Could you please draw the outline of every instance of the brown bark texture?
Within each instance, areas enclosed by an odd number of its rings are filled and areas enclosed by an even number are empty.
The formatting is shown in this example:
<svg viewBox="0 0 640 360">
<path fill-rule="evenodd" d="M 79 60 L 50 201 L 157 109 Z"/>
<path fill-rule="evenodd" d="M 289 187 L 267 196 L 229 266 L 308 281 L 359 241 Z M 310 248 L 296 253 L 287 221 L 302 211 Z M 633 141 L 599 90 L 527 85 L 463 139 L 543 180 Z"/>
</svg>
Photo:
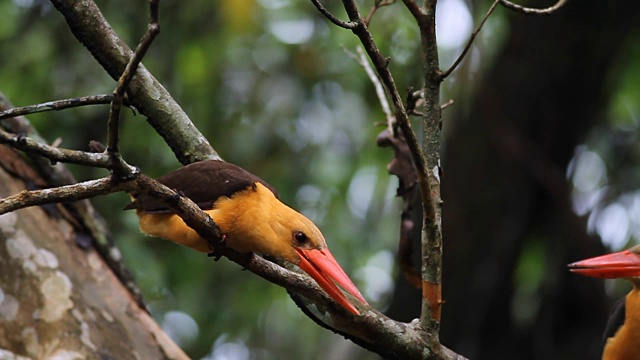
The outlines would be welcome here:
<svg viewBox="0 0 640 360">
<path fill-rule="evenodd" d="M 86 234 L 79 222 L 61 204 L 41 207 L 32 207 L 0 215 L 0 350 L 0 358 L 19 356 L 35 359 L 51 358 L 86 359 L 188 359 L 185 353 L 166 336 L 146 311 L 139 306 L 134 298 L 93 248 L 80 248 L 77 241 Z M 0 165 L 0 198 L 15 194 L 36 183 L 42 183 L 18 153 L 3 147 Z M 29 179 L 21 179 L 20 175 L 35 176 Z"/>
</svg>

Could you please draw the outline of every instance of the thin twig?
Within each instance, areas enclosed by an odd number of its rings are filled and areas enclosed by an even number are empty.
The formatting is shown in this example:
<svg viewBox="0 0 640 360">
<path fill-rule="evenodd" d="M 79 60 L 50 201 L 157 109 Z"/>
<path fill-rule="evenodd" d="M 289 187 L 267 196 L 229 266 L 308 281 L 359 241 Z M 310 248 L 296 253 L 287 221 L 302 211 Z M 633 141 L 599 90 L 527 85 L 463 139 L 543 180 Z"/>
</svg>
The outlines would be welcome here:
<svg viewBox="0 0 640 360">
<path fill-rule="evenodd" d="M 395 109 L 395 117 L 409 147 L 418 178 L 422 203 L 423 217 L 422 265 L 423 273 L 423 304 L 420 319 L 424 328 L 434 330 L 430 332 L 430 346 L 434 351 L 439 346 L 438 333 L 442 302 L 441 294 L 442 257 L 441 207 L 439 181 L 428 168 L 427 161 L 416 135 L 411 126 L 408 115 L 388 67 L 388 60 L 383 57 L 364 23 L 354 0 L 343 0 L 343 5 L 351 21 L 363 25 L 352 30 L 362 43 L 388 92 Z M 435 39 L 435 21 L 433 11 L 423 13 L 420 9 L 419 13 L 414 13 L 420 27 L 422 40 L 426 47 L 423 51 L 429 54 L 424 60 L 430 66 L 425 75 L 425 92 L 429 91 L 431 95 L 426 103 L 427 109 L 432 111 L 431 116 L 426 115 L 424 145 L 430 159 L 430 164 L 434 169 L 438 169 L 439 163 L 439 84 L 437 64 L 438 60 Z M 427 0 L 423 2 L 424 7 L 431 6 Z M 416 3 L 404 1 L 411 6 Z"/>
<path fill-rule="evenodd" d="M 454 104 L 454 100 L 452 99 L 449 100 L 440 106 L 441 110 L 443 110 Z"/>
<path fill-rule="evenodd" d="M 363 50 L 361 45 L 356 46 L 357 55 L 352 53 L 345 49 L 345 52 L 364 68 L 365 71 L 373 85 L 386 120 L 387 127 L 391 135 L 395 137 L 395 133 L 394 129 L 396 122 L 395 116 L 391 110 L 385 90 L 378 76 L 373 69 Z"/>
<path fill-rule="evenodd" d="M 403 132 L 406 138 L 412 154 L 416 168 L 420 177 L 427 176 L 426 163 L 415 133 L 411 127 L 403 102 L 396 87 L 395 82 L 388 68 L 388 60 L 382 56 L 379 50 L 366 26 L 363 26 L 352 30 L 358 37 L 372 62 L 382 82 L 390 95 L 395 111 L 396 120 Z M 352 22 L 362 23 L 362 19 L 360 14 L 354 1 L 350 0 L 343 0 L 343 3 Z M 423 189 L 421 184 L 421 190 L 428 190 L 428 181 L 423 181 L 427 186 Z M 424 192 L 429 193 L 429 191 Z"/>
<path fill-rule="evenodd" d="M 135 51 L 133 56 L 129 61 L 124 71 L 118 81 L 116 92 L 120 95 L 124 95 L 124 91 L 128 87 L 129 83 L 135 74 L 139 65 L 153 41 L 159 33 L 160 29 L 159 21 L 158 0 L 150 0 L 150 17 L 147 31 L 141 39 Z"/>
<path fill-rule="evenodd" d="M 152 75 L 145 67 L 141 64 L 127 91 L 129 102 L 142 114 L 146 116 L 147 120 L 164 139 L 182 164 L 186 164 L 205 159 L 221 159 L 201 132 L 197 129 L 183 110 L 176 102 L 169 93 Z M 112 78 L 119 79 L 132 53 L 131 49 L 115 32 L 93 0 L 72 1 L 64 0 L 51 0 L 52 4 L 64 17 L 72 33 L 91 53 Z"/>
<path fill-rule="evenodd" d="M 320 13 L 326 17 L 330 21 L 334 24 L 342 28 L 349 29 L 351 30 L 356 28 L 359 24 L 352 22 L 345 22 L 339 19 L 331 13 L 321 4 L 319 0 L 311 0 L 311 1 Z"/>
<path fill-rule="evenodd" d="M 382 82 L 385 86 L 391 98 L 391 101 L 395 109 L 395 117 L 398 125 L 401 129 L 407 141 L 418 176 L 418 181 L 420 186 L 422 198 L 423 210 L 432 213 L 434 204 L 431 194 L 428 177 L 428 172 L 425 158 L 416 135 L 412 128 L 401 97 L 400 96 L 394 80 L 388 68 L 388 60 L 383 57 L 379 50 L 366 26 L 363 26 L 352 30 L 358 36 L 374 66 Z M 344 6 L 352 22 L 362 23 L 361 16 L 354 1 L 352 0 L 343 0 Z"/>
<path fill-rule="evenodd" d="M 9 109 L 5 111 L 0 112 L 0 120 L 2 119 L 31 114 L 35 113 L 44 112 L 91 105 L 96 105 L 109 104 L 113 98 L 113 94 L 105 94 L 103 95 L 96 95 L 52 101 L 28 106 Z"/>
<path fill-rule="evenodd" d="M 387 6 L 394 4 L 397 0 L 376 0 L 365 20 L 365 25 L 366 23 L 367 27 L 369 26 L 374 14 L 381 8 Z"/>
<path fill-rule="evenodd" d="M 38 142 L 29 137 L 22 135 L 18 135 L 7 132 L 0 129 L 0 144 L 5 144 L 17 149 L 42 156 L 54 162 L 63 162 L 102 168 L 109 168 L 111 164 L 109 157 L 104 154 L 99 154 L 55 147 Z"/>
<path fill-rule="evenodd" d="M 440 79 L 442 80 L 449 76 L 458 66 L 462 61 L 470 49 L 473 42 L 487 20 L 497 6 L 502 0 L 495 0 L 476 29 L 472 33 L 464 48 L 462 52 L 454 62 L 449 69 L 440 75 Z"/>
<path fill-rule="evenodd" d="M 133 190 L 135 184 L 131 181 L 115 181 L 112 177 L 102 178 L 103 179 L 92 180 L 71 185 L 63 186 L 47 189 L 29 191 L 25 190 L 17 194 L 0 199 L 0 215 L 20 209 L 33 206 L 49 204 L 53 203 L 77 201 L 116 192 Z"/>
<path fill-rule="evenodd" d="M 500 3 L 507 8 L 514 11 L 529 15 L 548 15 L 553 13 L 559 9 L 566 4 L 568 0 L 560 0 L 554 5 L 550 7 L 541 9 L 531 8 L 522 6 L 511 2 L 507 0 L 499 0 Z"/>
<path fill-rule="evenodd" d="M 119 151 L 119 124 L 120 112 L 123 101 L 123 97 L 130 82 L 137 70 L 139 65 L 151 44 L 159 32 L 158 13 L 158 0 L 150 0 L 150 17 L 147 31 L 140 41 L 138 46 L 129 61 L 118 81 L 110 108 L 108 123 L 107 146 L 107 152 L 110 156 L 113 163 L 112 169 L 117 177 L 126 178 L 132 176 L 129 168 L 122 158 Z"/>
</svg>

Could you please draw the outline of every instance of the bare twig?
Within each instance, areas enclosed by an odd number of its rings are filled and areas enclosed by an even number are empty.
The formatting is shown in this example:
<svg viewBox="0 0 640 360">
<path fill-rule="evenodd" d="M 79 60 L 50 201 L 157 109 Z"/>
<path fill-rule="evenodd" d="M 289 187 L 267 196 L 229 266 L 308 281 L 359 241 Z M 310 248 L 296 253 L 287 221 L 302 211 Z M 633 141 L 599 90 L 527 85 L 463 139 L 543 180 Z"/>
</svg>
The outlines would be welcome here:
<svg viewBox="0 0 640 360">
<path fill-rule="evenodd" d="M 464 48 L 462 52 L 450 67 L 450 68 L 440 75 L 440 79 L 442 80 L 449 76 L 458 66 L 462 61 L 471 47 L 473 42 L 485 23 L 497 6 L 502 0 L 495 0 L 476 29 L 472 33 Z"/>
<path fill-rule="evenodd" d="M 378 98 L 386 118 L 387 129 L 383 131 L 377 136 L 376 142 L 379 147 L 393 147 L 395 156 L 387 166 L 388 171 L 399 179 L 399 184 L 396 196 L 402 197 L 404 205 L 402 210 L 398 251 L 398 260 L 402 273 L 409 284 L 419 289 L 422 287 L 421 273 L 413 266 L 412 259 L 413 250 L 410 237 L 410 233 L 414 226 L 412 218 L 412 207 L 411 200 L 416 189 L 415 185 L 417 177 L 412 161 L 413 157 L 402 133 L 395 133 L 396 119 L 390 108 L 385 90 L 379 78 L 371 66 L 361 46 L 356 46 L 357 54 L 347 53 L 361 65 L 374 85 Z M 413 113 L 418 100 L 423 98 L 422 91 L 414 91 L 410 88 L 407 103 L 407 113 Z"/>
<path fill-rule="evenodd" d="M 94 247 L 114 273 L 122 282 L 132 295 L 141 308 L 147 308 L 140 290 L 137 286 L 130 271 L 119 255 L 120 253 L 114 245 L 102 220 L 88 200 L 83 200 L 62 204 L 57 209 L 63 209 L 60 213 L 65 213 L 64 209 L 71 209 L 68 218 L 71 222 L 79 221 L 78 233 L 88 233 Z M 41 188 L 45 186 L 59 186 L 73 184 L 77 182 L 67 168 L 58 166 L 52 166 L 50 161 L 35 154 L 25 153 L 30 160 L 30 164 L 37 173 L 43 177 L 42 181 L 27 172 L 22 171 L 14 172 L 17 176 L 27 182 L 32 182 Z M 35 140 L 45 142 L 24 116 L 17 116 L 1 122 L 1 126 L 13 133 L 24 134 Z M 10 101 L 0 93 L 0 110 L 9 110 L 12 106 Z M 6 161 L 1 165 L 5 170 L 9 170 L 9 165 Z M 32 168 L 24 162 L 25 168 Z M 80 239 L 85 237 L 77 237 L 78 244 Z"/>
<path fill-rule="evenodd" d="M 102 178 L 103 179 L 92 180 L 75 184 L 48 189 L 29 191 L 25 190 L 15 195 L 0 199 L 0 215 L 23 208 L 40 205 L 63 202 L 76 201 L 116 192 L 133 190 L 135 184 L 130 181 L 115 181 L 112 177 Z"/>
<path fill-rule="evenodd" d="M 60 162 L 77 164 L 103 168 L 108 168 L 112 165 L 107 155 L 66 149 L 55 147 L 38 142 L 26 136 L 13 134 L 0 129 L 0 144 L 5 144 L 20 150 L 42 156 L 54 162 Z"/>
<path fill-rule="evenodd" d="M 135 74 L 139 65 L 153 41 L 160 31 L 158 4 L 159 0 L 150 0 L 150 17 L 147 31 L 141 39 L 133 55 L 130 59 L 125 69 L 119 79 L 117 84 L 116 93 L 122 96 L 129 83 Z"/>
<path fill-rule="evenodd" d="M 394 115 L 391 110 L 385 90 L 378 76 L 372 68 L 370 63 L 366 56 L 362 47 L 360 46 L 356 46 L 357 55 L 352 53 L 345 49 L 345 52 L 364 68 L 365 71 L 373 85 L 386 120 L 387 127 L 390 133 L 393 137 L 395 133 L 396 120 Z"/>
<path fill-rule="evenodd" d="M 423 284 L 423 304 L 420 318 L 423 327 L 429 330 L 429 346 L 436 351 L 440 345 L 438 338 L 442 300 L 441 295 L 442 260 L 441 202 L 439 180 L 428 166 L 437 171 L 439 164 L 440 138 L 439 126 L 440 121 L 439 87 L 441 82 L 439 77 L 437 45 L 435 39 L 435 11 L 423 11 L 412 1 L 404 1 L 418 21 L 422 39 L 425 67 L 425 106 L 427 110 L 424 122 L 424 146 L 426 157 L 411 126 L 407 113 L 392 76 L 388 68 L 388 60 L 381 55 L 353 0 L 343 0 L 343 5 L 351 21 L 362 25 L 352 29 L 363 45 L 388 92 L 394 107 L 396 120 L 405 137 L 411 153 L 418 177 L 423 210 L 422 272 Z M 434 7 L 435 2 L 423 1 L 424 8 Z"/>
<path fill-rule="evenodd" d="M 113 170 L 115 175 L 121 178 L 127 178 L 132 176 L 131 168 L 125 163 L 120 154 L 119 149 L 119 118 L 124 94 L 131 80 L 136 73 L 139 65 L 151 44 L 159 32 L 158 13 L 158 0 L 150 0 L 150 18 L 147 32 L 144 35 L 122 74 L 119 78 L 110 109 L 108 123 L 107 146 L 107 152 L 111 158 L 113 164 L 111 169 Z"/>
<path fill-rule="evenodd" d="M 511 10 L 530 15 L 548 15 L 553 13 L 559 9 L 566 4 L 568 0 L 560 0 L 554 5 L 550 7 L 541 9 L 531 8 L 522 6 L 511 2 L 507 0 L 499 0 L 500 3 L 505 7 Z"/>
<path fill-rule="evenodd" d="M 381 8 L 387 6 L 394 4 L 397 0 L 376 0 L 365 20 L 365 25 L 366 23 L 367 27 L 369 26 L 374 14 Z"/>
<path fill-rule="evenodd" d="M 338 26 L 347 29 L 352 29 L 356 28 L 359 24 L 352 22 L 345 22 L 339 19 L 331 13 L 321 4 L 319 0 L 311 0 L 311 1 L 321 14 L 325 16 L 329 21 Z"/>
<path fill-rule="evenodd" d="M 104 95 L 99 95 L 87 96 L 76 98 L 66 99 L 47 102 L 28 106 L 9 109 L 5 111 L 0 112 L 0 120 L 2 119 L 48 111 L 57 110 L 92 105 L 96 105 L 109 104 L 113 98 L 113 94 L 106 94 Z"/>
<path fill-rule="evenodd" d="M 388 91 L 395 109 L 398 124 L 404 134 L 411 152 L 418 177 L 423 211 L 422 236 L 422 263 L 423 297 L 420 321 L 424 328 L 428 329 L 429 347 L 436 352 L 439 347 L 439 325 L 443 300 L 441 288 L 442 270 L 442 234 L 440 186 L 439 172 L 440 156 L 440 131 L 441 115 L 439 98 L 441 81 L 439 77 L 440 71 L 438 67 L 438 51 L 435 36 L 435 0 L 424 0 L 421 9 L 414 1 L 404 1 L 416 19 L 420 29 L 424 69 L 425 114 L 423 121 L 423 143 L 421 147 L 412 128 L 396 87 L 385 60 L 380 54 L 366 26 L 351 30 L 359 37 Z M 361 17 L 354 0 L 342 0 L 351 21 L 361 23 Z"/>
<path fill-rule="evenodd" d="M 452 99 L 449 100 L 440 106 L 441 110 L 443 110 L 454 104 L 454 100 Z"/>
<path fill-rule="evenodd" d="M 424 206 L 431 206 L 430 194 L 427 177 L 426 162 L 415 133 L 411 127 L 403 102 L 400 96 L 394 80 L 388 68 L 388 60 L 382 56 L 369 31 L 364 24 L 362 27 L 358 27 L 352 30 L 360 39 L 380 78 L 387 90 L 391 98 L 395 111 L 395 117 L 398 124 L 405 136 L 413 158 L 414 164 L 418 173 L 421 190 L 423 193 L 423 201 Z M 343 0 L 343 3 L 352 22 L 363 23 L 355 2 L 351 0 Z"/>
<path fill-rule="evenodd" d="M 142 114 L 148 117 L 147 120 L 164 139 L 174 152 L 181 163 L 185 164 L 204 159 L 220 159 L 218 155 L 210 145 L 208 141 L 198 130 L 168 92 L 141 64 L 127 89 L 128 98 L 131 104 Z M 133 53 L 128 46 L 120 39 L 93 0 L 50 0 L 56 9 L 64 16 L 73 34 L 91 53 L 109 74 L 115 79 L 119 79 Z M 174 130 L 180 127 L 180 131 Z"/>
</svg>

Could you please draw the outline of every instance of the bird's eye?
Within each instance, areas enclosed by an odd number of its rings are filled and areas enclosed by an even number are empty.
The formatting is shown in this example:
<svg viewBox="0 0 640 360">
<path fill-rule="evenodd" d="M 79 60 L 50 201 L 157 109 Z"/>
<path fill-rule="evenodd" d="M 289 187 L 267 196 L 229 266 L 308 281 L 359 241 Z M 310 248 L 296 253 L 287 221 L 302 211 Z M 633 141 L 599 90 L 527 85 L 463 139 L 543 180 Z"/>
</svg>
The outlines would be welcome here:
<svg viewBox="0 0 640 360">
<path fill-rule="evenodd" d="M 300 231 L 296 231 L 295 233 L 294 231 L 294 237 L 295 241 L 299 244 L 303 244 L 307 243 L 309 239 L 308 238 L 305 233 L 304 233 Z"/>
</svg>

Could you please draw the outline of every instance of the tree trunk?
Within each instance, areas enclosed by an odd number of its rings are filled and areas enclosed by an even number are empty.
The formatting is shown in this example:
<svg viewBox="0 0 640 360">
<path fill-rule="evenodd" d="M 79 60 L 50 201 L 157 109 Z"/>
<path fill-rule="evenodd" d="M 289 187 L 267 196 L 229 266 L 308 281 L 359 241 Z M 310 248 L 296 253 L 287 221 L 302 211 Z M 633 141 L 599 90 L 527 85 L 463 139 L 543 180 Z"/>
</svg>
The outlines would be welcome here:
<svg viewBox="0 0 640 360">
<path fill-rule="evenodd" d="M 42 207 L 32 207 L 0 216 L 0 350 L 0 359 L 11 353 L 36 359 L 48 358 L 153 359 L 188 359 L 185 353 L 166 336 L 146 311 L 137 304 L 136 300 L 92 247 L 84 249 L 77 245 L 80 239 L 86 235 L 79 224 L 61 204 Z M 15 194 L 34 184 L 43 182 L 15 151 L 0 145 L 0 198 Z M 18 174 L 32 178 L 21 179 Z"/>
</svg>

